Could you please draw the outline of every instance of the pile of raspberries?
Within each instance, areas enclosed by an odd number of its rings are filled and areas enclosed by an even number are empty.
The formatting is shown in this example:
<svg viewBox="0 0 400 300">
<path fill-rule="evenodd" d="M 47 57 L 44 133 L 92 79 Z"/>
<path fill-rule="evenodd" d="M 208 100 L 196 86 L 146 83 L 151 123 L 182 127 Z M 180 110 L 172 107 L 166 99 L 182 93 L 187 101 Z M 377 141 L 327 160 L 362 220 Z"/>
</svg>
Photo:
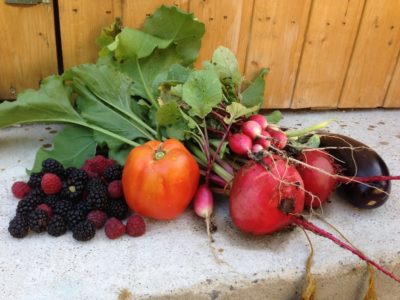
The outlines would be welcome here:
<svg viewBox="0 0 400 300">
<path fill-rule="evenodd" d="M 30 175 L 28 182 L 19 181 L 14 183 L 12 187 L 12 194 L 20 200 L 17 206 L 15 217 L 10 221 L 8 230 L 13 238 L 24 238 L 30 231 L 38 233 L 47 231 L 49 235 L 56 237 L 65 234 L 68 230 L 72 231 L 73 238 L 79 241 L 88 241 L 94 237 L 97 229 L 104 227 L 106 236 L 111 239 L 115 239 L 125 234 L 136 237 L 144 234 L 146 229 L 144 220 L 141 216 L 133 214 L 129 217 L 125 225 L 122 221 L 128 217 L 130 212 L 123 196 L 121 181 L 123 167 L 100 154 L 90 159 L 86 160 L 84 166 L 79 169 L 74 167 L 65 168 L 61 163 L 54 159 L 50 158 L 43 161 L 41 171 Z"/>
</svg>

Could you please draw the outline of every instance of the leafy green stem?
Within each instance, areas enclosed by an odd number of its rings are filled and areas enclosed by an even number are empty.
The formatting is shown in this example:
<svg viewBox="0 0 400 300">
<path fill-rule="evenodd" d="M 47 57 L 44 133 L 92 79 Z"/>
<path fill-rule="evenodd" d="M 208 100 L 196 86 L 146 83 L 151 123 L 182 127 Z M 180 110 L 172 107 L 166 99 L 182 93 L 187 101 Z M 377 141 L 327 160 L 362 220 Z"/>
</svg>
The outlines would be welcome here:
<svg viewBox="0 0 400 300">
<path fill-rule="evenodd" d="M 139 60 L 136 56 L 136 63 L 139 74 L 140 77 L 143 84 L 143 86 L 148 97 L 148 98 L 154 107 L 158 109 L 159 107 L 159 105 L 151 92 L 144 77 L 139 63 Z"/>
<path fill-rule="evenodd" d="M 307 127 L 304 128 L 299 130 L 289 130 L 285 132 L 288 137 L 291 138 L 299 137 L 314 131 L 322 129 L 329 125 L 332 122 L 337 120 L 335 119 L 329 119 L 329 120 Z"/>
</svg>

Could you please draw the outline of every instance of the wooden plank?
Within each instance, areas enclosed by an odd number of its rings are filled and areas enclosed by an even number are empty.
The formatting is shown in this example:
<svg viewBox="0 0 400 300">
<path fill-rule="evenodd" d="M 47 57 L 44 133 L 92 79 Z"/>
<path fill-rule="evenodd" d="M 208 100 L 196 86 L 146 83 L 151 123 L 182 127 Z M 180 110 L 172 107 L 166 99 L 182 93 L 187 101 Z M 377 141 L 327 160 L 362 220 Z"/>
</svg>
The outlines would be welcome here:
<svg viewBox="0 0 400 300">
<path fill-rule="evenodd" d="M 303 52 L 291 107 L 296 108 L 320 107 L 327 108 L 337 107 L 341 90 L 350 59 L 365 1 L 363 0 L 320 0 L 314 2 L 311 13 L 309 27 L 307 33 Z"/>
<path fill-rule="evenodd" d="M 135 28 L 140 28 L 147 17 L 151 15 L 156 9 L 162 5 L 170 6 L 174 5 L 185 11 L 188 11 L 188 0 L 122 0 L 123 20 L 123 25 Z"/>
<path fill-rule="evenodd" d="M 53 10 L 52 5 L 48 4 L 44 4 L 31 6 L 21 6 L 7 5 L 4 1 L 0 1 L 0 34 L 1 38 L 0 47 L 0 99 L 14 99 L 17 93 L 27 88 L 38 88 L 40 79 L 57 72 L 57 59 L 55 41 Z"/>
<path fill-rule="evenodd" d="M 97 60 L 98 47 L 95 43 L 95 39 L 99 36 L 102 27 L 110 25 L 114 21 L 117 16 L 121 16 L 120 4 L 120 0 L 104 0 L 95 2 L 84 0 L 59 0 L 59 10 L 61 33 L 63 57 L 64 69 L 67 69 L 77 64 L 93 62 Z"/>
<path fill-rule="evenodd" d="M 311 2 L 310 0 L 299 0 L 295 1 L 287 0 L 256 0 L 255 3 L 252 28 L 248 50 L 246 64 L 246 76 L 250 78 L 254 77 L 261 67 L 270 67 L 270 72 L 266 78 L 267 85 L 265 97 L 264 108 L 284 108 L 289 107 L 292 95 L 307 24 Z"/>
<path fill-rule="evenodd" d="M 246 53 L 249 39 L 249 35 L 251 22 L 251 18 L 254 0 L 221 0 L 217 1 L 213 0 L 190 0 L 190 11 L 193 12 L 198 19 L 205 24 L 206 32 L 202 42 L 202 46 L 196 66 L 200 67 L 202 62 L 211 58 L 212 54 L 217 47 L 222 45 L 232 50 L 238 58 L 238 64 L 241 71 L 244 71 Z"/>
<path fill-rule="evenodd" d="M 340 108 L 357 107 L 378 107 L 383 105 L 384 98 L 395 66 L 400 47 L 400 1 L 396 0 L 381 0 L 379 1 L 367 1 L 358 36 L 339 104 Z"/>
<path fill-rule="evenodd" d="M 397 65 L 392 78 L 384 104 L 384 107 L 399 108 L 400 108 L 400 52 L 399 55 L 397 59 Z"/>
</svg>

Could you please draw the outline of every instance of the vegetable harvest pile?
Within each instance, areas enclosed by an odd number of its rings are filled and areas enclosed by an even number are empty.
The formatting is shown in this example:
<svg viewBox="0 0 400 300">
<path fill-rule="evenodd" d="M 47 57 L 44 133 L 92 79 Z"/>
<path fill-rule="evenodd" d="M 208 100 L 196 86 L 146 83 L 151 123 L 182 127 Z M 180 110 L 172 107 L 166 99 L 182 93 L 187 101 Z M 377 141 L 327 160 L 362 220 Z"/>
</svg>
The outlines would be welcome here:
<svg viewBox="0 0 400 300">
<path fill-rule="evenodd" d="M 280 114 L 277 110 L 265 116 L 260 111 L 264 95 L 266 68 L 252 81 L 246 81 L 239 71 L 235 56 L 228 48 L 218 47 L 209 61 L 204 62 L 200 70 L 193 69 L 193 64 L 198 55 L 205 26 L 190 15 L 174 7 L 163 6 L 147 19 L 141 29 L 123 28 L 119 21 L 102 30 L 97 42 L 101 48 L 97 63 L 78 65 L 60 74 L 43 79 L 39 90 L 28 90 L 20 94 L 17 101 L 0 103 L 0 128 L 26 123 L 63 123 L 66 127 L 55 137 L 52 150 L 38 149 L 33 167 L 29 173 L 35 184 L 22 185 L 21 204 L 31 200 L 33 196 L 49 200 L 38 201 L 34 206 L 22 205 L 10 225 L 10 233 L 17 238 L 27 234 L 13 234 L 15 227 L 20 227 L 33 222 L 25 218 L 34 218 L 35 229 L 46 230 L 47 222 L 59 225 L 54 219 L 54 198 L 64 198 L 79 189 L 79 195 L 70 196 L 72 204 L 64 204 L 72 211 L 64 213 L 72 220 L 68 225 L 78 240 L 89 240 L 102 224 L 94 222 L 100 219 L 113 219 L 108 225 L 109 237 L 114 239 L 130 229 L 137 236 L 144 233 L 144 223 L 140 216 L 162 220 L 177 218 L 192 202 L 196 214 L 205 219 L 209 241 L 212 242 L 214 193 L 220 193 L 229 196 L 230 213 L 234 223 L 241 231 L 257 235 L 271 234 L 294 224 L 330 239 L 335 243 L 350 251 L 400 283 L 400 279 L 371 260 L 349 243 L 341 240 L 312 224 L 306 217 L 329 199 L 334 190 L 338 190 L 348 201 L 360 208 L 375 208 L 385 203 L 390 193 L 390 181 L 400 176 L 390 176 L 387 166 L 377 153 L 365 145 L 348 137 L 322 131 L 331 120 L 304 129 L 294 130 L 279 127 Z M 135 213 L 135 221 L 128 220 L 129 227 L 116 220 L 127 218 L 126 205 Z M 108 190 L 109 199 L 101 202 L 98 190 Z M 95 161 L 104 167 L 101 172 L 94 171 L 91 164 Z M 53 212 L 45 214 L 38 212 L 37 204 Z M 83 187 L 71 182 L 77 178 L 84 181 Z M 57 175 L 58 168 L 67 168 Z M 122 204 L 114 204 L 118 199 Z"/>
</svg>

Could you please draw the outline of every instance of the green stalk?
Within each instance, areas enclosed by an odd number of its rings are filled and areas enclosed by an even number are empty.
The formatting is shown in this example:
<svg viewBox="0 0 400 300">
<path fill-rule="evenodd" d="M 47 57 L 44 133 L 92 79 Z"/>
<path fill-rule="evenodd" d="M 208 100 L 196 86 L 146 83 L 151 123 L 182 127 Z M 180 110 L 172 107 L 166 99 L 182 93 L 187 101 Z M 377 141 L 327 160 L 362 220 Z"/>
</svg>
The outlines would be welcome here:
<svg viewBox="0 0 400 300">
<path fill-rule="evenodd" d="M 149 89 L 145 80 L 139 63 L 139 60 L 136 56 L 136 63 L 140 77 L 143 83 L 143 85 L 145 89 L 147 95 L 153 106 L 157 108 L 158 110 L 159 106 L 158 103 L 157 103 Z"/>
<path fill-rule="evenodd" d="M 285 134 L 290 138 L 299 137 L 314 131 L 322 129 L 329 125 L 332 122 L 337 120 L 335 119 L 330 119 L 328 120 L 302 129 L 296 130 L 291 130 L 285 131 Z"/>
</svg>

